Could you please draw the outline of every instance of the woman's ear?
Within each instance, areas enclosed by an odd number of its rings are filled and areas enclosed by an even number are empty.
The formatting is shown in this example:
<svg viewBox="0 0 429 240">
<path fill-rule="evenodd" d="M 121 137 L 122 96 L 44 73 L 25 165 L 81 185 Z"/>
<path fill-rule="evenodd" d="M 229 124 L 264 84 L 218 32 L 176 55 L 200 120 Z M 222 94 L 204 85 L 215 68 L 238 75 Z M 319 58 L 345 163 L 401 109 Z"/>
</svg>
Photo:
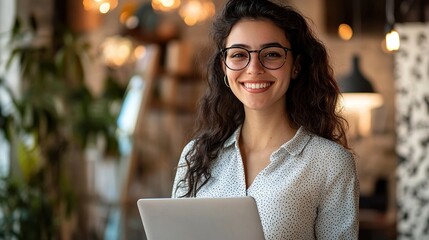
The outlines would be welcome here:
<svg viewBox="0 0 429 240">
<path fill-rule="evenodd" d="M 224 63 L 220 57 L 219 61 L 219 65 L 220 64 L 223 71 L 224 75 L 226 75 L 226 67 Z"/>
<path fill-rule="evenodd" d="M 294 64 L 292 68 L 292 79 L 296 79 L 298 76 L 301 70 L 300 57 L 301 56 L 297 56 L 297 57 L 294 62 Z"/>
</svg>

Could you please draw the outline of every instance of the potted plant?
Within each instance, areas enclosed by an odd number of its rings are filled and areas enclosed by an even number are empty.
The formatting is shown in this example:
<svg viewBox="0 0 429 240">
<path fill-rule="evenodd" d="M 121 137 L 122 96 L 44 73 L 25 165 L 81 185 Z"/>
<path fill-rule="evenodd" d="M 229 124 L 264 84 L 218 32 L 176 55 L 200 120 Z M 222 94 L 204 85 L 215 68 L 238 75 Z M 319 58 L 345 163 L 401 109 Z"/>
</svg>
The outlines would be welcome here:
<svg viewBox="0 0 429 240">
<path fill-rule="evenodd" d="M 61 225 L 65 218 L 73 212 L 81 197 L 74 191 L 65 162 L 72 152 L 83 158 L 83 152 L 89 141 L 100 135 L 106 139 L 108 154 L 117 154 L 116 127 L 116 113 L 112 108 L 113 102 L 120 101 L 124 90 L 110 77 L 108 87 L 102 96 L 94 98 L 84 81 L 85 76 L 84 62 L 89 56 L 90 45 L 66 30 L 59 36 L 40 43 L 33 38 L 37 32 L 37 24 L 33 17 L 27 29 L 18 18 L 13 28 L 11 42 L 12 51 L 8 64 L 17 59 L 21 68 L 21 83 L 20 96 L 14 96 L 11 91 L 7 91 L 12 101 L 13 112 L 6 113 L 0 109 L 0 132 L 3 132 L 11 150 L 10 159 L 11 167 L 7 175 L 0 178 L 0 235 L 0 239 L 56 239 L 60 234 Z M 0 79 L 0 86 L 7 90 L 5 79 Z M 83 163 L 81 158 L 72 161 L 82 161 L 78 165 Z"/>
</svg>

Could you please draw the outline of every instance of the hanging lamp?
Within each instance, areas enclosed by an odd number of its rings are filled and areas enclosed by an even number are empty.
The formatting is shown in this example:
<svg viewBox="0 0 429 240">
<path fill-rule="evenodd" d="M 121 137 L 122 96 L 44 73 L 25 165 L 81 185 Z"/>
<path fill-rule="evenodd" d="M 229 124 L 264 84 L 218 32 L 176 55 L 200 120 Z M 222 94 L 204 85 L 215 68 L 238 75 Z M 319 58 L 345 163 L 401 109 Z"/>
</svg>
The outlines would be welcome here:
<svg viewBox="0 0 429 240">
<path fill-rule="evenodd" d="M 352 71 L 347 75 L 340 80 L 339 84 L 341 92 L 346 93 L 375 93 L 374 89 L 371 84 L 368 80 L 363 74 L 360 69 L 360 60 L 359 56 L 355 54 L 352 58 Z"/>
<path fill-rule="evenodd" d="M 342 94 L 342 105 L 346 111 L 350 113 L 353 112 L 358 114 L 359 118 L 357 129 L 359 135 L 368 135 L 370 131 L 371 125 L 371 110 L 375 108 L 379 107 L 383 104 L 383 100 L 381 95 L 375 91 L 370 81 L 364 75 L 360 69 L 360 59 L 358 55 L 353 55 L 352 60 L 352 69 L 350 73 L 341 78 L 338 83 L 340 90 Z"/>
<path fill-rule="evenodd" d="M 382 98 L 380 94 L 376 92 L 367 77 L 366 78 L 360 69 L 360 60 L 359 56 L 355 54 L 352 58 L 352 71 L 339 80 L 339 87 L 342 94 L 346 100 L 354 100 L 351 102 L 347 101 L 346 103 L 351 103 L 345 106 L 356 107 L 368 107 L 373 108 L 381 106 L 382 102 Z"/>
</svg>

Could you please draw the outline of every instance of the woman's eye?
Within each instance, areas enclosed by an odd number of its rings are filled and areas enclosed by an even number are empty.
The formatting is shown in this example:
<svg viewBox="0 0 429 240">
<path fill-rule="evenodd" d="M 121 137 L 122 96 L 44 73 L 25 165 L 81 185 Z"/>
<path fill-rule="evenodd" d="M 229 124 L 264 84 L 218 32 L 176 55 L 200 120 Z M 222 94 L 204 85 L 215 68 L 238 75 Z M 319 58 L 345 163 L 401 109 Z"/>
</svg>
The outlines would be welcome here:
<svg viewBox="0 0 429 240">
<path fill-rule="evenodd" d="M 281 54 L 277 52 L 269 52 L 265 54 L 264 57 L 271 58 L 280 58 L 281 56 Z"/>
<path fill-rule="evenodd" d="M 231 56 L 231 58 L 243 58 L 247 57 L 247 54 L 240 52 L 236 53 L 233 53 Z"/>
</svg>

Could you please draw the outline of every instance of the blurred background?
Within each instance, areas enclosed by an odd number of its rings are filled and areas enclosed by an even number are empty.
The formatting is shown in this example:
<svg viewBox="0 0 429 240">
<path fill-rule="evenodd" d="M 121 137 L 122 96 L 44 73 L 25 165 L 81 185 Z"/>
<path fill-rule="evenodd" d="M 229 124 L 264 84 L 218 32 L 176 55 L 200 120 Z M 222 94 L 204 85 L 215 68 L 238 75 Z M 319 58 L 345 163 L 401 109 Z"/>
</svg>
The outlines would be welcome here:
<svg viewBox="0 0 429 240">
<path fill-rule="evenodd" d="M 170 196 L 175 169 L 182 149 L 191 137 L 198 99 L 205 90 L 206 59 L 215 50 L 209 41 L 208 30 L 215 14 L 222 8 L 223 0 L 0 0 L 0 239 L 146 239 L 136 205 L 137 198 Z M 286 1 L 307 16 L 312 28 L 326 46 L 343 95 L 340 105 L 350 124 L 348 135 L 351 146 L 356 154 L 361 193 L 360 204 L 360 239 L 429 239 L 429 0 L 290 0 Z"/>
</svg>

